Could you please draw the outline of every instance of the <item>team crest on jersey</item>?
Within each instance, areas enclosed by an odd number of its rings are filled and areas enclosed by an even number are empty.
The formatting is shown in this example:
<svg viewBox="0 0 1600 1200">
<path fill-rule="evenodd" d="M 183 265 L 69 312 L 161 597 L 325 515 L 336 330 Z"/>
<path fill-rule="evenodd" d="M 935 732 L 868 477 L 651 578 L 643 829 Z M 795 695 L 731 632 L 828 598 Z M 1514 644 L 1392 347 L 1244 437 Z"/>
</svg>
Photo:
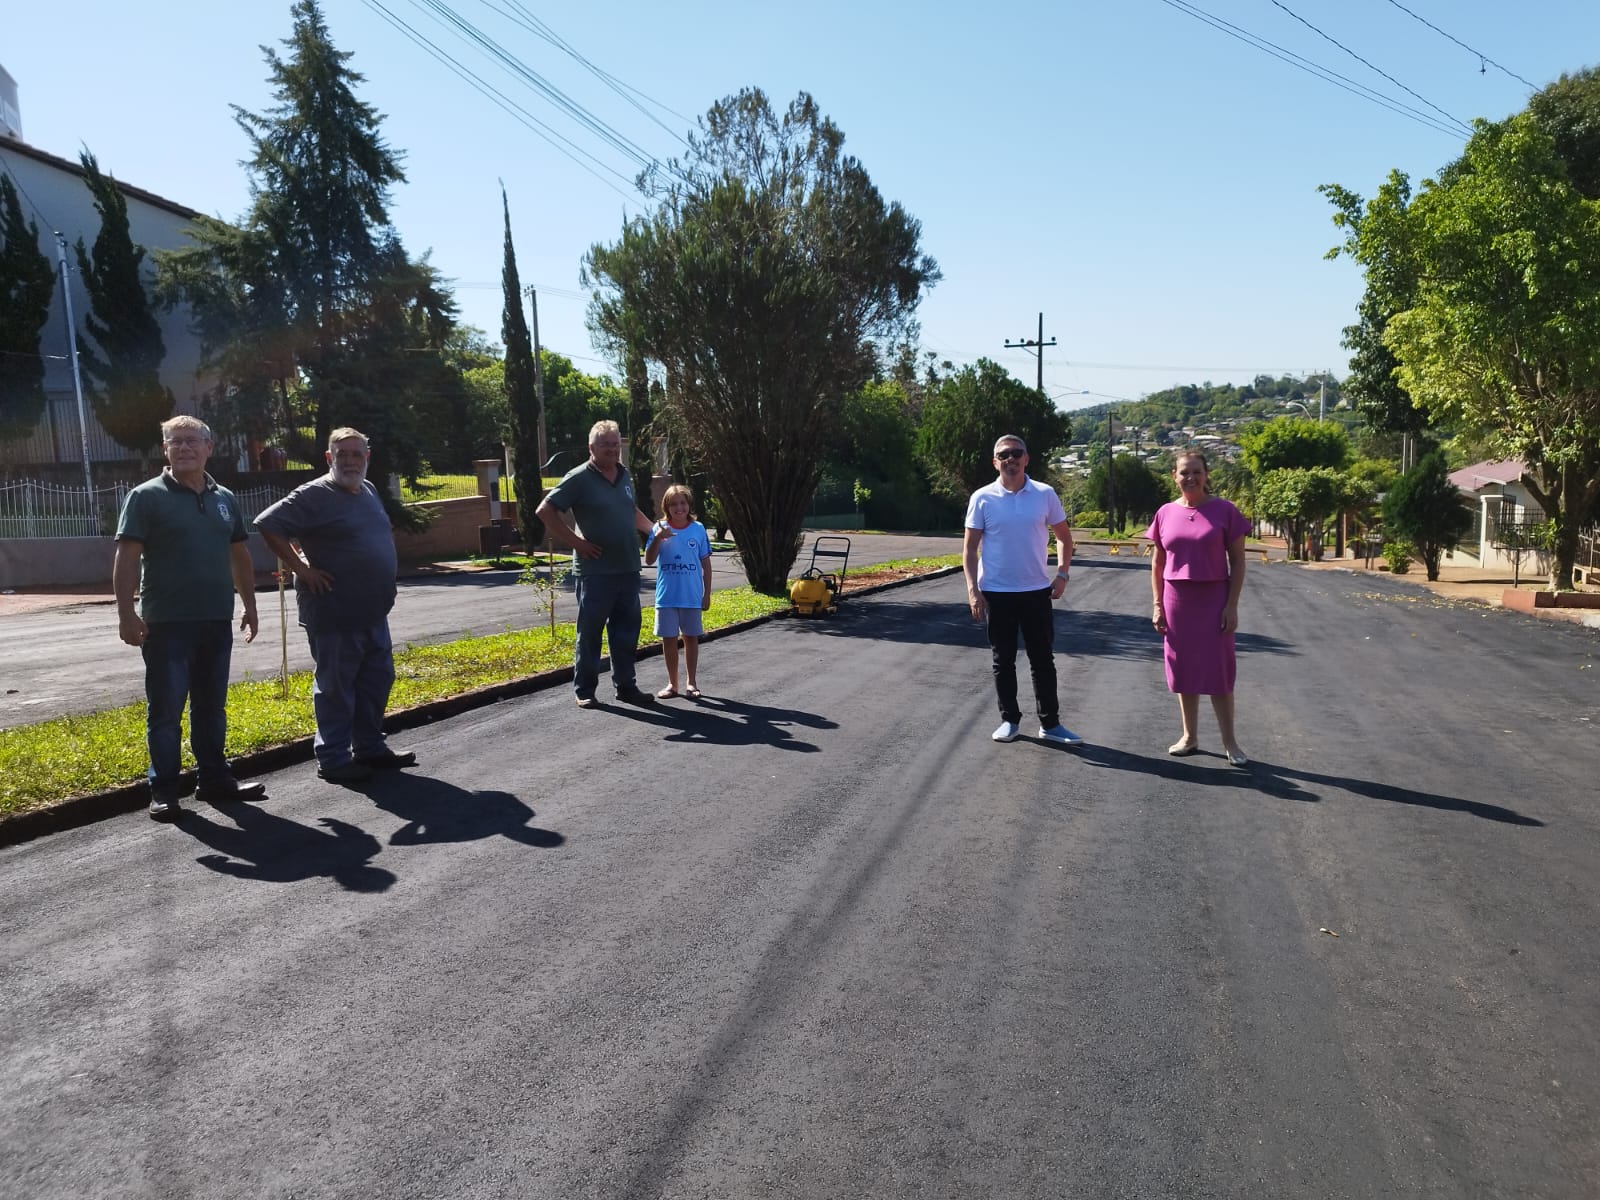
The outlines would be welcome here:
<svg viewBox="0 0 1600 1200">
<path fill-rule="evenodd" d="M 225 521 L 231 521 L 231 513 L 228 504 L 224 501 L 219 501 L 217 507 L 218 515 Z"/>
</svg>

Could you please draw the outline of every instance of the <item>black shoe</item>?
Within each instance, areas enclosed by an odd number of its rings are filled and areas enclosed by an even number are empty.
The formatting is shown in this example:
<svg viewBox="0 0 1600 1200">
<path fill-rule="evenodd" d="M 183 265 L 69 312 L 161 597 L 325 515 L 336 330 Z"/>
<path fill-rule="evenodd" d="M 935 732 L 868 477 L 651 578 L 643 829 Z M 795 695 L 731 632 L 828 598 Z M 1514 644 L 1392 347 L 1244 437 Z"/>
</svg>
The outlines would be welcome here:
<svg viewBox="0 0 1600 1200">
<path fill-rule="evenodd" d="M 153 794 L 150 801 L 148 812 L 152 820 L 167 821 L 175 820 L 183 812 L 177 796 Z"/>
<path fill-rule="evenodd" d="M 632 705 L 649 707 L 655 705 L 655 698 L 635 686 L 617 688 L 616 696 L 620 702 Z"/>
<path fill-rule="evenodd" d="M 373 768 L 363 763 L 352 761 L 331 767 L 319 767 L 318 776 L 326 781 L 343 784 L 358 783 L 369 779 L 373 773 Z"/>
<path fill-rule="evenodd" d="M 357 757 L 354 761 L 358 764 L 375 769 L 399 769 L 415 765 L 418 756 L 412 751 L 396 751 L 387 748 L 379 754 Z"/>
<path fill-rule="evenodd" d="M 211 804 L 236 802 L 257 801 L 264 799 L 266 795 L 265 785 L 259 781 L 241 782 L 230 775 L 214 781 L 204 781 L 198 784 L 195 794 L 197 800 Z"/>
</svg>

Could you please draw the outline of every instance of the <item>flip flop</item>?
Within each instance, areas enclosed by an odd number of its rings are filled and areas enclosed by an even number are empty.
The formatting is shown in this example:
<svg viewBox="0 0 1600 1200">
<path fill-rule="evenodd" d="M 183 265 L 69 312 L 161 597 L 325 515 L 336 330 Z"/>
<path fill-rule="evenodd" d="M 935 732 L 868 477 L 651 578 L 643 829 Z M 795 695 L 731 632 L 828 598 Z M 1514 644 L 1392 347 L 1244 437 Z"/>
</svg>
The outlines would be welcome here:
<svg viewBox="0 0 1600 1200">
<path fill-rule="evenodd" d="M 700 699 L 702 695 L 701 691 L 696 687 L 691 685 L 686 690 L 686 695 L 692 699 Z"/>
<path fill-rule="evenodd" d="M 667 686 L 657 691 L 656 697 L 661 699 L 674 698 L 679 694 L 674 688 Z"/>
</svg>

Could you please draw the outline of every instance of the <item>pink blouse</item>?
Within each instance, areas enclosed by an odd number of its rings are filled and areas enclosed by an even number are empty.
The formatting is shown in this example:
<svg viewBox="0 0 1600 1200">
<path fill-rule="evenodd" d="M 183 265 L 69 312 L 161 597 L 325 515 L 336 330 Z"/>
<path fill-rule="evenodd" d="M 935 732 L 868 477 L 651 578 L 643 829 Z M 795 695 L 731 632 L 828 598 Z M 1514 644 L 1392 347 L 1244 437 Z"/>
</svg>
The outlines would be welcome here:
<svg viewBox="0 0 1600 1200">
<path fill-rule="evenodd" d="M 1209 497 L 1197 507 L 1191 508 L 1175 501 L 1162 505 L 1144 535 L 1162 548 L 1166 556 L 1164 579 L 1180 581 L 1216 581 L 1229 579 L 1228 547 L 1248 533 L 1249 521 L 1231 502 L 1221 497 Z"/>
</svg>

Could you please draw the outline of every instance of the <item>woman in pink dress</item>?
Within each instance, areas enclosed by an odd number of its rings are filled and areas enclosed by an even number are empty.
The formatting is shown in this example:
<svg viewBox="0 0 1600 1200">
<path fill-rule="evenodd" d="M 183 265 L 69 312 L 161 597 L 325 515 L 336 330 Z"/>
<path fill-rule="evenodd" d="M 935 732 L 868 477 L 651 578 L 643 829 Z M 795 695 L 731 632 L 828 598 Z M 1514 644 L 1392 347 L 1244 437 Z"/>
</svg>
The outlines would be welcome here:
<svg viewBox="0 0 1600 1200">
<path fill-rule="evenodd" d="M 1244 581 L 1246 518 L 1226 499 L 1209 495 L 1207 460 L 1197 450 L 1179 453 L 1173 473 L 1181 497 L 1159 509 L 1145 534 L 1153 543 L 1152 575 L 1153 625 L 1163 635 L 1166 677 L 1169 690 L 1179 695 L 1183 736 L 1167 749 L 1175 757 L 1197 752 L 1199 696 L 1210 695 L 1228 763 L 1242 767 L 1249 762 L 1236 741 L 1234 726 L 1235 634 L 1238 624 L 1238 605 Z"/>
</svg>

